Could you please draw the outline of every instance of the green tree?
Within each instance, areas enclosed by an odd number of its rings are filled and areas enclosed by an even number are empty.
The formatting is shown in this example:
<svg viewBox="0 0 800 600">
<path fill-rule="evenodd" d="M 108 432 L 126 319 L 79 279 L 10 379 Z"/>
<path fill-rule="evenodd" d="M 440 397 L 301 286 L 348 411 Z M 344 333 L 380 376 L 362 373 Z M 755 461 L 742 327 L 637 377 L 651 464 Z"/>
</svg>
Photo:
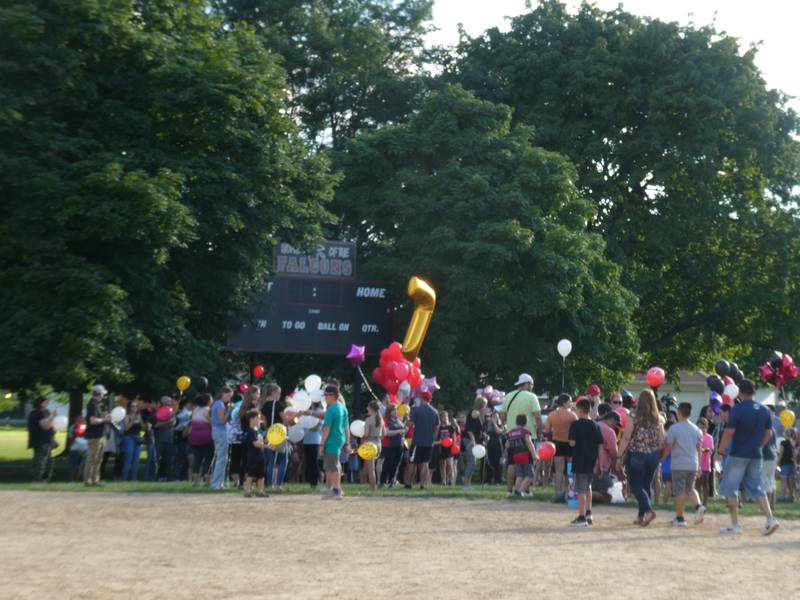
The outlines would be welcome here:
<svg viewBox="0 0 800 600">
<path fill-rule="evenodd" d="M 216 0 L 212 2 L 231 24 L 243 20 L 255 26 L 260 38 L 268 49 L 282 56 L 282 65 L 286 71 L 293 115 L 301 122 L 308 137 L 338 149 L 346 139 L 382 124 L 403 121 L 418 104 L 425 87 L 421 71 L 423 40 L 431 15 L 432 0 Z"/>
<path fill-rule="evenodd" d="M 78 391 L 97 377 L 126 391 L 152 394 L 173 389 L 175 377 L 184 372 L 219 377 L 226 357 L 220 352 L 230 313 L 243 308 L 268 271 L 272 246 L 279 236 L 299 242 L 320 235 L 320 226 L 332 219 L 323 206 L 333 191 L 326 161 L 312 155 L 285 114 L 284 74 L 247 27 L 227 27 L 206 12 L 206 2 L 157 0 L 76 0 L 6 3 L 0 10 L 0 21 L 6 34 L 0 42 L 0 321 L 0 334 L 8 350 L 0 354 L 0 383 L 17 386 L 43 382 Z"/>
<path fill-rule="evenodd" d="M 797 115 L 786 107 L 786 96 L 767 88 L 754 62 L 756 47 L 742 52 L 737 40 L 707 27 L 681 26 L 631 15 L 621 8 L 606 12 L 586 3 L 572 16 L 560 2 L 545 1 L 529 13 L 514 19 L 509 33 L 492 29 L 474 39 L 464 39 L 446 69 L 445 81 L 458 81 L 481 98 L 506 104 L 514 108 L 514 122 L 534 126 L 540 146 L 566 155 L 577 166 L 579 190 L 598 208 L 588 228 L 604 235 L 610 257 L 624 268 L 623 281 L 640 299 L 636 320 L 647 360 L 673 368 L 712 364 L 712 357 L 736 349 L 745 355 L 765 344 L 763 333 L 787 332 L 779 336 L 800 342 L 795 321 L 796 272 L 798 226 L 796 192 L 800 171 Z M 746 357 L 751 368 L 758 358 Z"/>
<path fill-rule="evenodd" d="M 397 299 L 402 299 L 407 278 L 415 273 L 430 281 L 440 298 L 422 353 L 423 362 L 445 382 L 444 397 L 461 406 L 471 400 L 470 391 L 480 378 L 508 387 L 521 370 L 535 373 L 538 389 L 560 390 L 560 360 L 554 347 L 559 338 L 569 337 L 576 348 L 571 358 L 573 381 L 583 384 L 596 377 L 613 384 L 619 382 L 636 359 L 638 340 L 631 319 L 636 300 L 620 283 L 620 269 L 605 257 L 602 236 L 586 231 L 587 223 L 595 217 L 594 205 L 580 197 L 574 186 L 576 172 L 565 157 L 534 146 L 530 127 L 511 127 L 511 110 L 506 106 L 478 100 L 458 86 L 446 88 L 433 96 L 409 122 L 360 136 L 348 144 L 336 163 L 345 176 L 334 202 L 343 219 L 343 234 L 358 242 L 362 272 L 393 282 Z M 399 314 L 397 330 L 401 338 L 411 311 L 407 304 Z"/>
</svg>

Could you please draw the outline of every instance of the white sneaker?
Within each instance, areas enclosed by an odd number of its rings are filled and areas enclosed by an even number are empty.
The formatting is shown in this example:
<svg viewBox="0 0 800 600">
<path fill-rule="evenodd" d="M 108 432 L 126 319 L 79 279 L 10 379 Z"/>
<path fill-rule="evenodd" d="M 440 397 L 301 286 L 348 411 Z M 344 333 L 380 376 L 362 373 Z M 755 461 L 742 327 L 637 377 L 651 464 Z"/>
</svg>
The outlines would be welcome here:
<svg viewBox="0 0 800 600">
<path fill-rule="evenodd" d="M 463 489 L 463 491 L 473 491 L 476 489 L 472 486 L 464 486 Z"/>
<path fill-rule="evenodd" d="M 506 493 L 506 497 L 509 498 L 513 497 L 514 496 L 514 492 L 513 491 L 509 491 Z"/>
<path fill-rule="evenodd" d="M 697 509 L 694 516 L 694 524 L 697 525 L 701 524 L 703 521 L 706 510 L 707 510 L 705 506 L 701 504 Z"/>
<path fill-rule="evenodd" d="M 720 528 L 720 534 L 732 535 L 741 534 L 742 530 L 741 525 L 736 525 L 731 524 L 724 527 Z"/>
<path fill-rule="evenodd" d="M 772 517 L 768 519 L 763 532 L 765 536 L 768 536 L 775 532 L 780 526 L 779 522 L 776 518 Z"/>
<path fill-rule="evenodd" d="M 686 527 L 688 526 L 687 522 L 683 519 L 679 520 L 677 518 L 672 521 L 672 527 Z"/>
</svg>

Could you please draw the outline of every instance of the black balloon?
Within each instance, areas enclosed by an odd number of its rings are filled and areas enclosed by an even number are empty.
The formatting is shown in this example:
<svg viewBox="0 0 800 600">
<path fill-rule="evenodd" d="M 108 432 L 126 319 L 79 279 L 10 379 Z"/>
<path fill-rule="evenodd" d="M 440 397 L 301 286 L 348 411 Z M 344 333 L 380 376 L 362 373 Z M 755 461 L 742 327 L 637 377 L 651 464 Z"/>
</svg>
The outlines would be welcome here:
<svg viewBox="0 0 800 600">
<path fill-rule="evenodd" d="M 207 390 L 209 383 L 207 378 L 205 377 L 199 377 L 197 381 L 196 386 L 199 392 L 204 392 Z"/>
<path fill-rule="evenodd" d="M 721 359 L 716 362 L 715 367 L 716 374 L 722 377 L 730 375 L 731 369 L 731 364 L 727 360 Z"/>
<path fill-rule="evenodd" d="M 730 376 L 734 381 L 737 385 L 744 379 L 744 375 L 741 370 L 737 367 L 733 368 L 731 368 Z"/>
<path fill-rule="evenodd" d="M 770 356 L 768 360 L 773 369 L 777 369 L 781 366 L 783 356 L 781 352 L 773 351 Z"/>
<path fill-rule="evenodd" d="M 719 394 L 722 394 L 725 386 L 724 383 L 720 377 L 715 375 L 708 376 L 706 381 L 707 385 L 710 390 Z"/>
</svg>

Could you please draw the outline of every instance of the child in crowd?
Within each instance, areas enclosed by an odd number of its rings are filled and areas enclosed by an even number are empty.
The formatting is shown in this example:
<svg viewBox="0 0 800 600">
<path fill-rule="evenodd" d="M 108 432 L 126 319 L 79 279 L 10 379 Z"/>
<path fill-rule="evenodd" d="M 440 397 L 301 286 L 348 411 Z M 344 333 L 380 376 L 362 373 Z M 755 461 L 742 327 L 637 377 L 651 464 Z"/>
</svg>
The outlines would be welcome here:
<svg viewBox="0 0 800 600">
<path fill-rule="evenodd" d="M 781 495 L 779 499 L 780 502 L 793 502 L 794 498 L 795 475 L 796 467 L 794 459 L 796 439 L 796 433 L 795 429 L 786 429 L 784 433 L 784 438 L 781 442 L 778 451 L 777 463 L 780 470 L 781 486 Z"/>
<path fill-rule="evenodd" d="M 434 445 L 438 445 L 440 450 L 439 455 L 439 468 L 441 483 L 444 486 L 449 484 L 455 485 L 452 448 L 456 441 L 456 436 L 457 428 L 452 424 L 449 413 L 445 409 L 439 412 L 440 424 L 438 435 L 438 439 L 434 441 Z"/>
<path fill-rule="evenodd" d="M 244 485 L 245 490 L 244 497 L 248 498 L 252 497 L 252 487 L 253 479 L 256 479 L 257 490 L 256 497 L 268 497 L 264 490 L 266 466 L 264 455 L 264 445 L 262 436 L 259 431 L 260 413 L 258 409 L 250 409 L 246 414 L 249 427 L 243 436 L 242 441 L 247 453 L 246 464 L 246 473 Z"/>
<path fill-rule="evenodd" d="M 530 432 L 526 428 L 528 417 L 524 414 L 517 414 L 515 421 L 516 427 L 509 432 L 506 446 L 509 456 L 514 460 L 515 478 L 515 496 L 531 496 L 529 490 L 533 482 L 533 470 L 532 459 L 538 460 L 538 455 L 533 445 Z"/>
<path fill-rule="evenodd" d="M 675 499 L 676 518 L 671 524 L 675 527 L 683 527 L 687 525 L 684 515 L 685 500 L 687 495 L 695 508 L 694 524 L 700 524 L 703 520 L 706 507 L 702 504 L 695 488 L 695 481 L 700 470 L 699 451 L 703 438 L 703 432 L 689 420 L 692 408 L 691 403 L 683 402 L 678 405 L 677 416 L 678 422 L 671 426 L 667 432 L 664 441 L 665 445 L 661 455 L 662 461 L 671 456 L 671 464 L 672 493 Z"/>
<path fill-rule="evenodd" d="M 382 441 L 385 431 L 383 420 L 380 414 L 381 407 L 380 402 L 373 400 L 368 405 L 368 416 L 365 422 L 365 428 L 364 443 L 371 442 L 380 450 Z M 369 484 L 371 493 L 376 492 L 376 459 L 369 460 L 363 459 L 363 473 L 364 477 Z"/>
<path fill-rule="evenodd" d="M 710 485 L 710 480 L 712 476 L 712 455 L 714 451 L 714 443 L 713 436 L 708 432 L 709 428 L 709 422 L 705 417 L 698 420 L 698 426 L 702 434 L 700 450 L 700 465 L 701 475 L 697 485 L 699 486 L 703 506 L 707 504 Z"/>
<path fill-rule="evenodd" d="M 672 494 L 672 468 L 671 463 L 672 459 L 672 455 L 667 455 L 662 461 L 660 477 L 661 485 L 660 487 L 663 494 L 662 499 L 662 504 L 668 504 Z M 668 421 L 664 424 L 665 436 L 668 433 L 673 423 Z M 656 475 L 656 481 L 660 478 L 658 472 Z M 655 495 L 656 501 L 658 498 L 658 490 Z"/>
<path fill-rule="evenodd" d="M 574 489 L 578 496 L 579 516 L 571 522 L 570 526 L 584 528 L 593 523 L 592 512 L 592 498 L 591 481 L 599 453 L 599 447 L 603 442 L 603 437 L 598 425 L 588 417 L 592 406 L 589 400 L 581 399 L 576 404 L 578 419 L 571 423 L 569 430 L 569 444 L 572 449 L 572 470 L 574 482 Z"/>
</svg>

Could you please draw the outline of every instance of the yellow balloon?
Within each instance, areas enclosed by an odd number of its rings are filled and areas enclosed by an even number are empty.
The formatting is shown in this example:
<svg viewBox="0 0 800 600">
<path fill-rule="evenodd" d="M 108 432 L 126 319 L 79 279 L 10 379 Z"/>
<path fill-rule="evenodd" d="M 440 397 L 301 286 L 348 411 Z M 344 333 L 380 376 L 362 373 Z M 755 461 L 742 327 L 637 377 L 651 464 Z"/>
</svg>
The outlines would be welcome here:
<svg viewBox="0 0 800 600">
<path fill-rule="evenodd" d="M 794 412 L 785 408 L 781 413 L 779 418 L 781 423 L 785 428 L 789 428 L 793 426 L 795 422 L 796 418 Z"/>
<path fill-rule="evenodd" d="M 407 291 L 408 296 L 414 301 L 415 308 L 402 345 L 402 352 L 405 358 L 412 362 L 417 356 L 422 345 L 436 305 L 436 293 L 428 283 L 414 275 L 409 281 Z"/>
<path fill-rule="evenodd" d="M 188 376 L 184 375 L 178 378 L 176 384 L 177 388 L 182 392 L 186 391 L 190 387 L 191 383 L 191 379 Z"/>
<path fill-rule="evenodd" d="M 374 460 L 378 455 L 378 448 L 374 443 L 370 442 L 366 442 L 358 448 L 358 454 L 362 459 L 367 460 Z"/>
<path fill-rule="evenodd" d="M 267 430 L 267 439 L 270 445 L 277 446 L 281 444 L 286 440 L 288 433 L 287 429 L 282 423 L 275 423 Z"/>
<path fill-rule="evenodd" d="M 397 408 L 397 415 L 402 418 L 408 415 L 410 411 L 410 408 L 408 404 L 400 404 Z"/>
</svg>

